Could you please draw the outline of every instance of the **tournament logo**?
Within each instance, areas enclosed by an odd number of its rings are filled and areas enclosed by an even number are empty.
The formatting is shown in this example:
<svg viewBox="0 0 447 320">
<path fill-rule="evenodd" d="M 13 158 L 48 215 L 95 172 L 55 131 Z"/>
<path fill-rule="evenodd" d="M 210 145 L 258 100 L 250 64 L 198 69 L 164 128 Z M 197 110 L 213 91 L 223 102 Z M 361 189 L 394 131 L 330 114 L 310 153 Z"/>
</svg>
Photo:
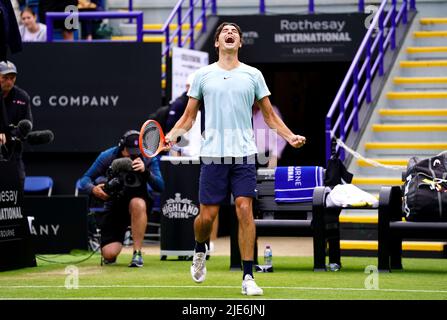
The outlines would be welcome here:
<svg viewBox="0 0 447 320">
<path fill-rule="evenodd" d="M 199 208 L 191 200 L 184 198 L 183 200 L 180 193 L 175 193 L 175 199 L 168 199 L 165 204 L 162 208 L 162 214 L 166 217 L 170 219 L 188 219 L 196 216 L 199 212 Z"/>
</svg>

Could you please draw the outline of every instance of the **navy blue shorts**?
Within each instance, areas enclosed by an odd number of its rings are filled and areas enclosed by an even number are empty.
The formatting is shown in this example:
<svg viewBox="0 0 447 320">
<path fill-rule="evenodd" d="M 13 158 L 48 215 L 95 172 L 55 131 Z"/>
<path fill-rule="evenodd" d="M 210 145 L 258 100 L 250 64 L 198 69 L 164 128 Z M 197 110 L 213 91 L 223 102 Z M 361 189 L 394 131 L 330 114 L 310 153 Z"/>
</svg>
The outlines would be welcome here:
<svg viewBox="0 0 447 320">
<path fill-rule="evenodd" d="M 251 161 L 247 161 L 247 157 L 242 158 L 235 158 L 241 161 L 235 161 L 233 157 L 233 162 L 229 165 L 227 161 L 215 162 L 211 163 L 206 161 L 202 161 L 201 166 L 199 186 L 199 203 L 207 205 L 213 205 L 222 204 L 229 198 L 230 192 L 232 193 L 234 198 L 241 196 L 254 198 L 256 195 L 256 167 L 255 163 Z"/>
</svg>

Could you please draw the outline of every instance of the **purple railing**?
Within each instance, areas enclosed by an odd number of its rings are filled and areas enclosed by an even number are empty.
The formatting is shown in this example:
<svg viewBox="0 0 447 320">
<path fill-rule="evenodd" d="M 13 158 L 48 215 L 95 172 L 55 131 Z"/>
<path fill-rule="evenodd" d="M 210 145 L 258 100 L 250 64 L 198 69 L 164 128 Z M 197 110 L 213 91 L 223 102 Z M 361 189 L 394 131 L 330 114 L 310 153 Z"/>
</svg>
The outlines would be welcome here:
<svg viewBox="0 0 447 320">
<path fill-rule="evenodd" d="M 179 0 L 166 21 L 160 30 L 142 30 L 143 34 L 161 35 L 165 35 L 165 47 L 162 54 L 163 57 L 167 55 L 172 47 L 172 44 L 177 37 L 177 47 L 184 47 L 189 40 L 189 47 L 194 50 L 195 44 L 195 37 L 194 33 L 195 27 L 200 21 L 202 24 L 201 33 L 207 32 L 207 23 L 206 15 L 210 7 L 211 9 L 211 13 L 216 16 L 217 12 L 217 7 L 216 0 Z M 182 28 L 185 23 L 189 23 L 190 27 L 186 35 L 182 36 Z M 194 11 L 199 1 L 201 12 L 197 18 L 194 17 Z M 174 19 L 176 19 L 177 26 L 176 30 L 171 33 L 170 29 L 170 25 L 173 24 Z M 185 13 L 184 11 L 183 4 L 187 1 L 189 2 L 189 6 Z"/>
<path fill-rule="evenodd" d="M 201 32 L 204 33 L 207 29 L 207 22 L 206 15 L 210 7 L 213 15 L 217 15 L 217 7 L 216 0 L 180 0 L 178 2 L 160 30 L 144 30 L 143 21 L 143 13 L 140 11 L 133 11 L 133 1 L 129 0 L 128 5 L 129 12 L 115 12 L 107 11 L 85 12 L 49 12 L 46 14 L 47 34 L 47 41 L 52 43 L 54 34 L 53 29 L 53 21 L 67 18 L 71 16 L 86 20 L 108 18 L 129 18 L 129 23 L 136 17 L 136 30 L 137 36 L 136 41 L 143 41 L 144 34 L 161 35 L 165 35 L 165 47 L 162 54 L 163 58 L 168 54 L 175 39 L 177 36 L 177 45 L 182 48 L 189 40 L 191 49 L 195 48 L 195 37 L 194 33 L 195 27 L 200 21 L 202 24 Z M 177 28 L 171 36 L 170 31 L 170 26 L 177 16 Z M 182 35 L 182 28 L 187 20 L 190 26 L 189 30 L 185 36 Z M 201 11 L 197 18 L 194 17 L 194 11 L 199 1 Z M 189 2 L 189 7 L 186 12 L 183 12 L 183 4 L 187 1 Z"/>
<path fill-rule="evenodd" d="M 128 11 L 131 12 L 133 11 L 133 0 L 129 0 L 128 5 Z M 133 21 L 133 19 L 131 18 L 129 18 L 129 23 L 132 23 Z"/>
<path fill-rule="evenodd" d="M 397 0 L 383 0 L 371 23 L 363 40 L 356 54 L 337 94 L 326 116 L 325 131 L 325 140 L 326 164 L 331 156 L 332 139 L 337 136 L 344 142 L 346 141 L 348 134 L 359 134 L 359 109 L 365 101 L 369 108 L 373 99 L 371 89 L 372 83 L 376 76 L 382 77 L 385 73 L 384 66 L 384 56 L 388 50 L 395 50 L 396 46 L 396 29 L 400 22 L 407 25 L 408 0 L 404 0 L 398 10 L 397 5 Z M 344 149 L 337 146 L 335 150 L 339 150 L 339 156 L 343 161 L 345 157 Z M 410 0 L 410 10 L 416 10 L 415 0 Z"/>
<path fill-rule="evenodd" d="M 132 18 L 136 18 L 137 36 L 136 41 L 140 42 L 143 41 L 143 11 L 122 12 L 102 11 L 97 11 L 93 12 L 46 12 L 47 38 L 47 42 L 53 42 L 54 34 L 53 24 L 54 20 L 58 20 L 75 17 L 81 20 L 104 19 L 113 19 Z"/>
</svg>

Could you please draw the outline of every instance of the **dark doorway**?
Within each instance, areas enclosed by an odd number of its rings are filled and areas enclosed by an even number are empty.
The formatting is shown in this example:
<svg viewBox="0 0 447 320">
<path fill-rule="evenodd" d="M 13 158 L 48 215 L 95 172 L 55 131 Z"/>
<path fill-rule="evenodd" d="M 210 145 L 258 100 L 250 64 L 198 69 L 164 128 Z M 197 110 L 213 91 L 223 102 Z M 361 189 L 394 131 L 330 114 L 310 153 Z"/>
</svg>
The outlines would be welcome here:
<svg viewBox="0 0 447 320">
<path fill-rule="evenodd" d="M 263 64 L 251 64 L 262 72 L 272 94 L 270 98 L 272 103 L 278 107 L 286 124 L 294 133 L 306 136 L 307 144 L 302 149 L 295 149 L 288 145 L 285 149 L 279 162 L 278 166 L 299 165 L 314 165 L 325 166 L 325 117 L 331 105 L 349 67 L 350 62 L 305 62 L 307 63 Z"/>
</svg>

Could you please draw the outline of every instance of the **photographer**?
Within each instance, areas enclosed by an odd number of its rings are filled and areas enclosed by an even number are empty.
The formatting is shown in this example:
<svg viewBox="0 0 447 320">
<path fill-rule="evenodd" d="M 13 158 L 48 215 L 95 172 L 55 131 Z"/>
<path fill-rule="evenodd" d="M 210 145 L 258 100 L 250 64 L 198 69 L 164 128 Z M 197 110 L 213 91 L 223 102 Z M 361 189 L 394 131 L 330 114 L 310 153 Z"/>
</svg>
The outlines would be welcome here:
<svg viewBox="0 0 447 320">
<path fill-rule="evenodd" d="M 133 257 L 129 267 L 143 267 L 143 261 L 141 250 L 147 225 L 147 214 L 151 209 L 153 200 L 148 190 L 148 184 L 154 191 L 163 191 L 164 185 L 157 158 L 143 158 L 138 147 L 139 131 L 131 130 L 125 133 L 120 140 L 118 146 L 108 149 L 100 154 L 93 164 L 84 175 L 80 182 L 81 188 L 89 194 L 104 201 L 106 211 L 102 219 L 101 228 L 101 247 L 104 263 L 109 264 L 114 262 L 121 251 L 127 226 L 131 225 L 133 244 Z M 94 185 L 94 181 L 102 177 L 106 177 L 105 183 Z"/>
<path fill-rule="evenodd" d="M 21 185 L 24 186 L 25 174 L 25 169 L 22 157 L 22 144 L 21 139 L 25 138 L 21 133 L 19 123 L 26 119 L 28 124 L 27 132 L 31 131 L 32 123 L 32 116 L 29 95 L 23 90 L 15 85 L 17 74 L 16 66 L 11 61 L 2 61 L 0 64 L 0 83 L 2 94 L 4 109 L 0 114 L 3 124 L 0 128 L 0 145 L 1 151 L 0 155 L 9 159 L 15 160 L 17 163 Z"/>
</svg>

